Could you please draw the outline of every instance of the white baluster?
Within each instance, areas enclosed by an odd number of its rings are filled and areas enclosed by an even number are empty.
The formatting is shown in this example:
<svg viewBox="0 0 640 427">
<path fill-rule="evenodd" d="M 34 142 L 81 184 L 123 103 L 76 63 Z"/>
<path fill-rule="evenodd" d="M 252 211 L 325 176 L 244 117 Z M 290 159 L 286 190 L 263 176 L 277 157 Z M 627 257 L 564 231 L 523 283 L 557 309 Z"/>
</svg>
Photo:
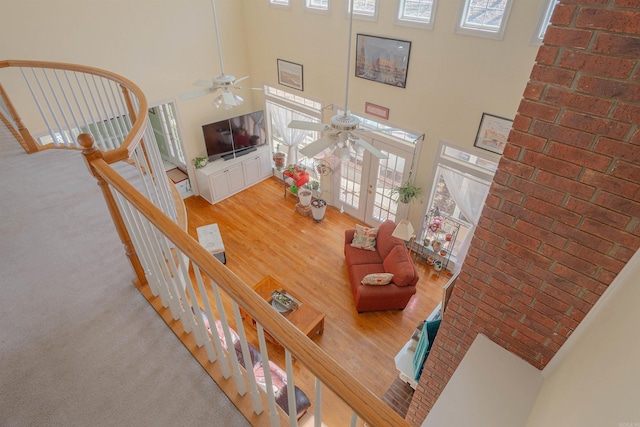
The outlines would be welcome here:
<svg viewBox="0 0 640 427">
<path fill-rule="evenodd" d="M 210 277 L 211 286 L 213 291 L 216 308 L 220 316 L 220 321 L 222 326 L 230 357 L 237 389 L 239 394 L 242 395 L 246 394 L 246 385 L 244 381 L 244 378 L 241 372 L 239 363 L 237 359 L 237 355 L 233 346 L 233 342 L 225 312 L 220 295 L 218 286 L 212 278 Z"/>
<path fill-rule="evenodd" d="M 280 426 L 280 421 L 279 414 L 276 408 L 276 405 L 269 363 L 269 358 L 265 340 L 263 327 L 259 323 L 255 323 L 257 328 L 260 351 L 262 359 L 263 369 L 267 398 L 269 409 L 269 413 L 271 425 L 276 427 Z"/>
<path fill-rule="evenodd" d="M 322 383 L 316 376 L 315 381 L 315 390 L 314 409 L 314 427 L 322 427 Z"/>
<path fill-rule="evenodd" d="M 292 366 L 292 359 L 291 354 L 289 350 L 285 348 L 285 359 L 286 363 L 287 383 L 288 401 L 289 415 L 290 427 L 297 427 L 298 423 L 297 422 L 296 399 L 295 392 L 295 384 L 293 371 Z"/>
<path fill-rule="evenodd" d="M 262 401 L 259 389 L 253 374 L 253 364 L 250 353 L 241 314 L 240 315 L 239 307 L 235 300 L 232 300 L 232 304 L 237 328 L 237 332 L 240 338 L 241 349 L 245 363 L 249 385 L 250 394 L 255 414 L 259 414 L 263 412 Z"/>
</svg>

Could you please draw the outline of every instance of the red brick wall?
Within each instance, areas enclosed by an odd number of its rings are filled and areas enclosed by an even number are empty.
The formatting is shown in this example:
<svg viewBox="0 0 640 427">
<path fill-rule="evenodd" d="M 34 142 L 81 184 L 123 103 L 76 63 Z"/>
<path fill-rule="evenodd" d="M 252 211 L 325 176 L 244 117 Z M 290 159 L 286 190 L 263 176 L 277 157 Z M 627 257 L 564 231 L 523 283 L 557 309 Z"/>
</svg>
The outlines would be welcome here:
<svg viewBox="0 0 640 427">
<path fill-rule="evenodd" d="M 536 60 L 471 246 L 407 415 L 407 420 L 417 426 L 421 424 L 479 332 L 541 370 L 557 352 L 640 245 L 640 0 L 564 0 L 557 7 Z"/>
</svg>

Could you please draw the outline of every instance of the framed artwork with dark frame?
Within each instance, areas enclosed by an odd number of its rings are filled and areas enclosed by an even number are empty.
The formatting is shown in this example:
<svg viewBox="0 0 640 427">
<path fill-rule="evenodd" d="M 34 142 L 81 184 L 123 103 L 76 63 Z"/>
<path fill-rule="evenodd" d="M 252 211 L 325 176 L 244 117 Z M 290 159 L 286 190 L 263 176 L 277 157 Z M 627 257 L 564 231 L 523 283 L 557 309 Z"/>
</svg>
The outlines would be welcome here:
<svg viewBox="0 0 640 427">
<path fill-rule="evenodd" d="M 303 91 L 303 65 L 280 59 L 277 60 L 278 83 L 298 90 Z"/>
<path fill-rule="evenodd" d="M 483 113 L 476 137 L 474 142 L 474 146 L 498 154 L 502 154 L 506 145 L 509 134 L 512 127 L 513 120 L 497 116 L 487 113 Z"/>
<path fill-rule="evenodd" d="M 407 76 L 411 46 L 411 42 L 407 41 L 361 34 L 357 34 L 355 76 L 358 77 L 402 88 L 406 87 Z"/>
</svg>

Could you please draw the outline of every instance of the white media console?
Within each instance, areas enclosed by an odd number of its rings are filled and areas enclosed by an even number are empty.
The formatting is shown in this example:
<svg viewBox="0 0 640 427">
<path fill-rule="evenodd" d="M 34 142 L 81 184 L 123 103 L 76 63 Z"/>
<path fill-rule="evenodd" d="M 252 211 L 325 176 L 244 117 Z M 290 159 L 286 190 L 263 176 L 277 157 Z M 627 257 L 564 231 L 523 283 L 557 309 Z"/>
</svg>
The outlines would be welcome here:
<svg viewBox="0 0 640 427">
<path fill-rule="evenodd" d="M 267 144 L 257 148 L 257 150 L 229 160 L 218 159 L 201 168 L 197 169 L 195 173 L 199 194 L 210 203 L 214 204 L 255 184 L 273 175 L 272 169 L 270 148 Z"/>
</svg>

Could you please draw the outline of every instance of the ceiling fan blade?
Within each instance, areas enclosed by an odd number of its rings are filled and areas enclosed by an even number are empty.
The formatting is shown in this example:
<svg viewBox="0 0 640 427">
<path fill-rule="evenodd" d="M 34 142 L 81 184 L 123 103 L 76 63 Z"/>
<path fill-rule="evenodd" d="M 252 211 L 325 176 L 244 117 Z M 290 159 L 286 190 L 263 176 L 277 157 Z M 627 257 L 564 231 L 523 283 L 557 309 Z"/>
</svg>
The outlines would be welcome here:
<svg viewBox="0 0 640 427">
<path fill-rule="evenodd" d="M 194 86 L 209 88 L 211 88 L 215 85 L 214 84 L 212 80 L 208 80 L 200 79 L 193 83 Z"/>
<path fill-rule="evenodd" d="M 337 142 L 337 139 L 332 138 L 330 135 L 327 135 L 311 143 L 298 151 L 305 156 L 309 158 L 313 157 L 324 150 L 328 148 L 332 145 Z"/>
<path fill-rule="evenodd" d="M 292 120 L 288 126 L 290 128 L 307 130 L 318 131 L 325 131 L 331 128 L 325 124 L 306 121 L 296 120 Z"/>
<path fill-rule="evenodd" d="M 195 91 L 179 94 L 179 98 L 183 100 L 187 100 L 206 95 L 211 93 L 214 91 L 211 89 L 203 89 Z"/>
<path fill-rule="evenodd" d="M 238 84 L 240 82 L 245 80 L 249 78 L 249 76 L 245 76 L 235 80 L 234 84 Z"/>
<path fill-rule="evenodd" d="M 223 99 L 226 106 L 237 106 L 238 104 L 237 100 L 236 99 L 233 95 L 228 89 L 224 89 L 222 92 Z"/>
<path fill-rule="evenodd" d="M 367 142 L 359 138 L 353 138 L 354 141 L 356 145 L 361 147 L 365 149 L 371 153 L 371 154 L 380 159 L 388 159 L 388 156 Z"/>
</svg>

